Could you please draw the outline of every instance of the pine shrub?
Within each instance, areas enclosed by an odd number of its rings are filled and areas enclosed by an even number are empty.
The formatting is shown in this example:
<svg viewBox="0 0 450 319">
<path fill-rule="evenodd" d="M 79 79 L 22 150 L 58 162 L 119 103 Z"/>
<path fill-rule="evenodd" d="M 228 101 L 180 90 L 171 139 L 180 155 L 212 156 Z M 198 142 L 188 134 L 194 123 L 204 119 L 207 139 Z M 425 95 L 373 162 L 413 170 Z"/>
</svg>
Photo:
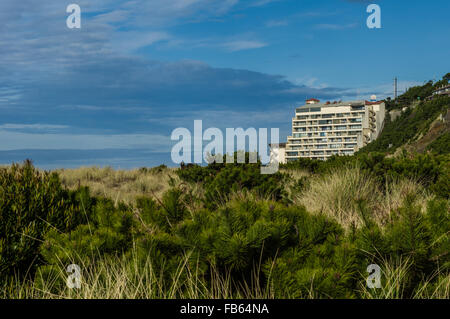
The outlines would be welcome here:
<svg viewBox="0 0 450 319">
<path fill-rule="evenodd" d="M 27 160 L 22 165 L 14 164 L 10 167 L 0 169 L 0 277 L 14 275 L 23 276 L 28 273 L 32 274 L 36 266 L 42 263 L 42 257 L 39 253 L 39 247 L 46 233 L 53 229 L 59 232 L 69 232 L 85 220 L 85 216 L 89 214 L 93 203 L 86 188 L 81 188 L 76 191 L 67 191 L 62 188 L 57 174 L 39 171 L 33 167 L 32 162 Z"/>
</svg>

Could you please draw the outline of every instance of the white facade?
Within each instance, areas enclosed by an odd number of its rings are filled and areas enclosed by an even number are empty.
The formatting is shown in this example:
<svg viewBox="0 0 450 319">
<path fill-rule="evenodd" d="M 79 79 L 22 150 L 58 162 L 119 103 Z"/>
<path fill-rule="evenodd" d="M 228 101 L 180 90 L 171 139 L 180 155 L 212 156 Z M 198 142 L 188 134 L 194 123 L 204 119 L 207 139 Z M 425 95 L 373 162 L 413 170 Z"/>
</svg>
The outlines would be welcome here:
<svg viewBox="0 0 450 319">
<path fill-rule="evenodd" d="M 292 136 L 288 136 L 285 154 L 286 161 L 291 161 L 303 157 L 307 158 L 325 160 L 333 155 L 352 155 L 361 148 L 377 138 L 384 126 L 385 112 L 385 106 L 384 102 L 352 101 L 354 102 L 338 102 L 323 104 L 316 102 L 305 105 L 296 109 L 296 115 L 292 121 Z"/>
</svg>

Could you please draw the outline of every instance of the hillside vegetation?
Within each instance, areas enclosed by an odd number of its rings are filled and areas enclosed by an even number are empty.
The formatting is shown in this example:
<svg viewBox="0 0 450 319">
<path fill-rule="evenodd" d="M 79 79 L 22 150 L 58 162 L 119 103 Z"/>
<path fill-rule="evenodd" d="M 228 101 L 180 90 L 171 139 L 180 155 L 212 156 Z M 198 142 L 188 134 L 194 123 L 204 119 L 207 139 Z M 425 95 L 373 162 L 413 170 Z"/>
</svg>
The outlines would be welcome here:
<svg viewBox="0 0 450 319">
<path fill-rule="evenodd" d="M 422 86 L 413 87 L 399 97 L 395 101 L 387 100 L 386 105 L 387 110 L 391 112 L 387 114 L 385 125 L 383 130 L 378 139 L 361 150 L 361 152 L 383 152 L 394 153 L 400 149 L 415 152 L 423 153 L 429 151 L 439 154 L 448 154 L 449 147 L 450 121 L 450 97 L 436 97 L 431 100 L 425 99 L 432 94 L 433 90 L 447 84 L 450 79 L 450 72 L 442 80 L 433 84 L 431 81 Z M 391 114 L 402 112 L 399 116 L 392 121 Z"/>
</svg>

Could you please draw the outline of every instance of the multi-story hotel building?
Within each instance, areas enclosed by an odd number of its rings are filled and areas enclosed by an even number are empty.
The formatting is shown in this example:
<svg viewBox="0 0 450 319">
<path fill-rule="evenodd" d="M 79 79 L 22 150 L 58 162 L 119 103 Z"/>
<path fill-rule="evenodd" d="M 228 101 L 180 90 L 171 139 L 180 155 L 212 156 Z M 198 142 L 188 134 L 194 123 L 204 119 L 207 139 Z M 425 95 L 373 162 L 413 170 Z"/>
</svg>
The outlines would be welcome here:
<svg viewBox="0 0 450 319">
<path fill-rule="evenodd" d="M 292 136 L 288 136 L 287 141 L 284 161 L 291 161 L 303 157 L 307 158 L 324 160 L 333 155 L 352 155 L 361 148 L 377 138 L 383 128 L 385 116 L 385 102 L 377 101 L 329 102 L 323 103 L 315 99 L 306 100 L 306 105 L 297 108 L 295 116 L 292 121 Z"/>
</svg>

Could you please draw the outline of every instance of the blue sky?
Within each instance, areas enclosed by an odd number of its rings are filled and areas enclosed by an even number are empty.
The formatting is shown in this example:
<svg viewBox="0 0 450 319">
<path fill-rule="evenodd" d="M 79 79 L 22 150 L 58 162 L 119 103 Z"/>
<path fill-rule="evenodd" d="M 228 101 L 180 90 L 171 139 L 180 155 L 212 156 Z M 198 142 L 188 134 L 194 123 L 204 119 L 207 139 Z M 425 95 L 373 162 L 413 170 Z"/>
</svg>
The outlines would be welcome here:
<svg viewBox="0 0 450 319">
<path fill-rule="evenodd" d="M 401 90 L 430 79 L 438 79 L 450 71 L 449 0 L 420 1 L 384 0 L 374 1 L 381 6 L 382 29 L 368 29 L 366 25 L 368 1 L 351 0 L 109 0 L 42 0 L 1 0 L 0 9 L 0 164 L 32 158 L 38 166 L 45 168 L 70 167 L 85 165 L 110 165 L 123 168 L 157 165 L 163 163 L 170 165 L 171 133 L 175 127 L 192 128 L 194 119 L 202 119 L 204 127 L 279 127 L 282 140 L 289 134 L 291 121 L 295 108 L 307 98 L 315 97 L 324 100 L 368 98 L 374 93 L 381 98 L 392 95 L 392 79 L 398 75 Z M 82 12 L 82 29 L 66 28 L 66 6 L 72 3 L 80 5 Z"/>
</svg>

